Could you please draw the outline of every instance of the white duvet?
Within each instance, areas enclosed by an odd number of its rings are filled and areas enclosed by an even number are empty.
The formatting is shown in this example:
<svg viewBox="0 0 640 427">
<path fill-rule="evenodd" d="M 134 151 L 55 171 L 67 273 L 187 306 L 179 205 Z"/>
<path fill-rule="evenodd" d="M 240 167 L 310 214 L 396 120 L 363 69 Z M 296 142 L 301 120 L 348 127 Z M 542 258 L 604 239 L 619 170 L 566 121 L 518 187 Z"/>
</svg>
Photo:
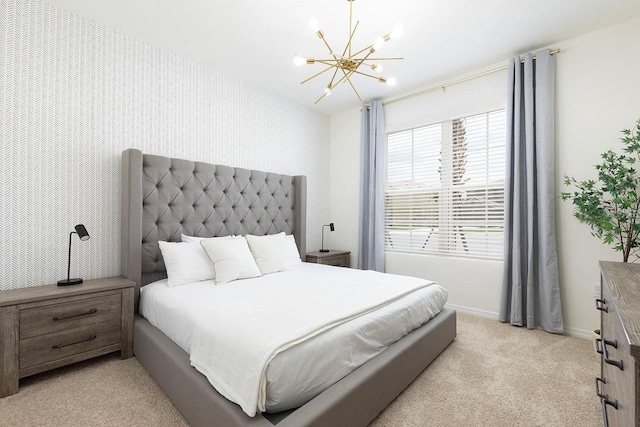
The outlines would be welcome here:
<svg viewBox="0 0 640 427">
<path fill-rule="evenodd" d="M 280 354 L 278 360 L 300 348 L 309 348 L 314 352 L 313 337 L 333 334 L 354 324 L 358 328 L 369 330 L 373 336 L 370 349 L 364 352 L 373 356 L 438 313 L 446 300 L 446 290 L 432 282 L 416 278 L 311 264 L 304 264 L 300 269 L 219 285 L 203 282 L 163 291 L 166 295 L 173 294 L 172 300 L 162 302 L 167 305 L 184 305 L 190 308 L 181 314 L 193 328 L 187 334 L 172 329 L 171 322 L 164 322 L 155 310 L 145 310 L 144 297 L 148 287 L 144 288 L 140 312 L 153 323 L 165 323 L 165 328 L 159 328 L 190 354 L 192 365 L 206 376 L 214 387 L 224 396 L 240 405 L 248 415 L 254 416 L 257 411 L 274 410 L 267 397 L 268 385 L 282 380 L 268 378 L 269 363 Z M 367 360 L 355 354 L 348 368 L 341 367 L 338 373 L 330 375 L 335 382 Z M 366 332 L 357 336 L 367 344 L 368 337 Z M 311 394 L 323 391 L 311 389 Z M 417 298 L 418 292 L 426 296 Z M 276 405 L 276 410 L 285 409 Z M 193 291 L 197 286 L 201 291 Z"/>
</svg>

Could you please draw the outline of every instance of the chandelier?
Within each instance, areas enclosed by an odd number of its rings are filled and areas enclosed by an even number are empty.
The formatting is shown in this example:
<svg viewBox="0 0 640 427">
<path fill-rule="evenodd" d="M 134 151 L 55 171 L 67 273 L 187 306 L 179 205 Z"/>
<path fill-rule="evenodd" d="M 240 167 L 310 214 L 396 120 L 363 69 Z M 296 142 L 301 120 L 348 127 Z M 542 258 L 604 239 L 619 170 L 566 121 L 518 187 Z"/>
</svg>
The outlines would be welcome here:
<svg viewBox="0 0 640 427">
<path fill-rule="evenodd" d="M 352 47 L 352 40 L 359 24 L 359 20 L 353 25 L 352 5 L 354 0 L 347 0 L 349 4 L 349 37 L 342 53 L 336 53 L 329 44 L 317 21 L 313 17 L 309 21 L 309 25 L 319 38 L 323 41 L 329 52 L 329 57 L 322 59 L 310 57 L 295 56 L 293 61 L 296 66 L 309 65 L 318 63 L 327 66 L 323 70 L 302 81 L 303 84 L 333 69 L 332 75 L 322 95 L 313 104 L 320 102 L 325 96 L 329 96 L 337 85 L 347 82 L 351 87 L 360 101 L 362 100 L 352 81 L 353 74 L 369 77 L 391 86 L 397 84 L 395 79 L 372 74 L 370 72 L 378 73 L 382 72 L 382 65 L 376 61 L 395 60 L 401 60 L 401 57 L 372 57 L 374 53 L 379 50 L 390 40 L 401 36 L 403 31 L 402 24 L 396 25 L 392 32 L 377 38 L 373 44 L 356 51 Z"/>
</svg>

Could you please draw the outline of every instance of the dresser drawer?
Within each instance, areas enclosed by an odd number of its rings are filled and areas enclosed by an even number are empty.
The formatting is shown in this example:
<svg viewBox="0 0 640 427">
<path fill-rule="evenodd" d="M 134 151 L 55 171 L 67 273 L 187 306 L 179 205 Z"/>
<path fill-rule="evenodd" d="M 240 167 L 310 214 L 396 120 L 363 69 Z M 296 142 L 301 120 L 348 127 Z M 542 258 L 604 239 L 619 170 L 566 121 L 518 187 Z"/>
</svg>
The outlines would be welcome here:
<svg viewBox="0 0 640 427">
<path fill-rule="evenodd" d="M 603 425 L 607 427 L 640 427 L 640 372 L 639 368 L 640 354 L 640 286 L 640 264 L 600 261 L 601 277 L 601 298 L 596 300 L 596 308 L 601 312 L 601 340 L 598 350 L 602 352 L 601 363 L 601 376 L 595 380 L 596 392 L 600 400 L 603 418 Z"/>
<path fill-rule="evenodd" d="M 48 334 L 112 320 L 119 320 L 121 315 L 121 293 L 71 300 L 70 301 L 60 300 L 56 303 L 20 309 L 20 338 L 23 339 Z"/>
<path fill-rule="evenodd" d="M 605 282 L 602 287 L 602 296 L 606 306 L 606 311 L 602 311 L 601 324 L 601 333 L 603 353 L 602 360 L 602 378 L 604 379 L 603 390 L 608 400 L 615 403 L 617 408 L 610 405 L 606 406 L 608 426 L 633 426 L 635 421 L 636 402 L 635 383 L 635 359 L 631 356 L 629 343 L 626 337 L 627 335 L 621 322 L 617 307 L 609 285 Z"/>
<path fill-rule="evenodd" d="M 19 349 L 19 369 L 23 370 L 30 367 L 43 364 L 114 344 L 119 344 L 121 340 L 121 321 L 119 317 L 105 322 L 92 324 L 49 334 L 36 336 L 20 340 Z"/>
</svg>

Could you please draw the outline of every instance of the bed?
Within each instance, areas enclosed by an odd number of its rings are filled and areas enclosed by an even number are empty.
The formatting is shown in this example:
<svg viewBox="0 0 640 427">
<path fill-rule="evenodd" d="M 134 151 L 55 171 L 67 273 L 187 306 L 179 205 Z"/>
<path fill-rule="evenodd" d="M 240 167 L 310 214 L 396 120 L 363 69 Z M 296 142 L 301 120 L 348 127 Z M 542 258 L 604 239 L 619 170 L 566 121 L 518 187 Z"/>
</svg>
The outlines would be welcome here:
<svg viewBox="0 0 640 427">
<path fill-rule="evenodd" d="M 136 282 L 136 315 L 134 327 L 134 354 L 192 426 L 366 426 L 444 350 L 456 336 L 455 311 L 445 308 L 432 319 L 410 333 L 300 407 L 282 412 L 258 414 L 254 417 L 247 416 L 239 406 L 222 397 L 190 363 L 189 354 L 137 312 L 140 288 L 167 276 L 157 241 L 180 241 L 182 234 L 205 237 L 252 234 L 266 235 L 284 232 L 293 235 L 302 260 L 306 252 L 306 178 L 302 176 L 288 176 L 144 154 L 138 150 L 130 149 L 123 152 L 122 211 L 122 273 Z"/>
</svg>

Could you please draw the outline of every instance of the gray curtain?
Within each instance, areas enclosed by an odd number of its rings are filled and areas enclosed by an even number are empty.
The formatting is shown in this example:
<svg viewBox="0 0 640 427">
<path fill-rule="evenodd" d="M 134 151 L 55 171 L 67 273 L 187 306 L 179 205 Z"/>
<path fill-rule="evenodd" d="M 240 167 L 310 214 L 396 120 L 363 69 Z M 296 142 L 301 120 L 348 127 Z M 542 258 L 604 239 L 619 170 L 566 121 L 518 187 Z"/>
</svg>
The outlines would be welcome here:
<svg viewBox="0 0 640 427">
<path fill-rule="evenodd" d="M 373 101 L 369 107 L 363 106 L 362 110 L 361 131 L 361 179 L 360 202 L 360 222 L 358 268 L 366 270 L 384 271 L 384 184 L 386 135 L 385 131 L 383 106 L 381 101 Z"/>
<path fill-rule="evenodd" d="M 553 333 L 562 333 L 563 329 L 556 246 L 554 175 L 554 125 L 555 59 L 548 49 L 537 54 L 535 60 L 531 54 L 525 55 L 523 63 L 518 56 L 510 61 L 507 106 L 507 140 L 506 161 L 504 259 L 502 292 L 499 321 L 530 328 L 540 328 Z"/>
</svg>

